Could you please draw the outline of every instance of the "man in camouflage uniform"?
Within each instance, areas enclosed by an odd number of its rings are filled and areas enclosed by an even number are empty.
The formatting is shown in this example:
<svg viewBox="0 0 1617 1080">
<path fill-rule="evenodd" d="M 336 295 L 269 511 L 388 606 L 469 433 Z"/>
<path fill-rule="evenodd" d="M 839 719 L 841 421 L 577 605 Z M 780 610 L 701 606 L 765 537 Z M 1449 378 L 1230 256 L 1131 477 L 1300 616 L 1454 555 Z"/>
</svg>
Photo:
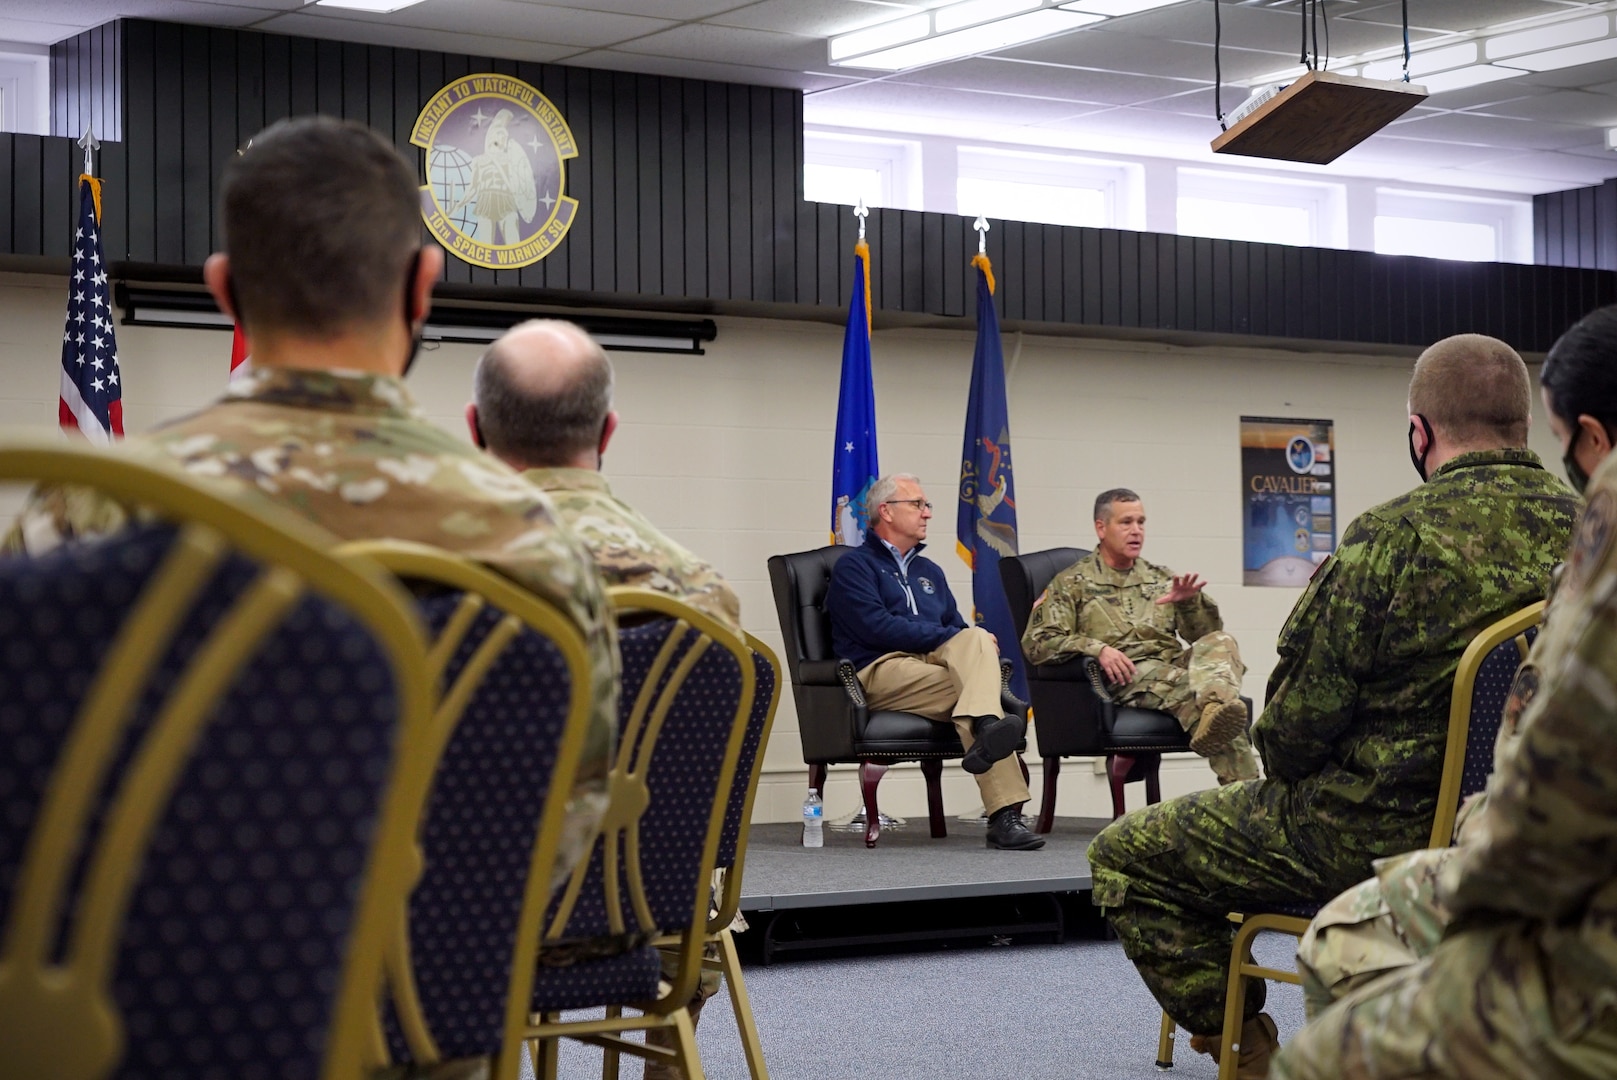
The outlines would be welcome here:
<svg viewBox="0 0 1617 1080">
<path fill-rule="evenodd" d="M 509 330 L 481 356 L 474 377 L 474 399 L 465 412 L 472 440 L 550 495 L 561 517 L 585 544 L 606 584 L 645 587 L 674 596 L 740 633 L 739 598 L 713 567 L 661 532 L 644 516 L 614 495 L 600 471 L 603 456 L 619 421 L 612 405 L 614 374 L 609 359 L 597 342 L 572 322 L 533 319 Z M 719 991 L 720 972 L 705 968 L 688 1007 L 694 1027 L 706 1000 Z M 677 1080 L 684 1074 L 673 1062 L 646 1061 L 645 1080 Z M 673 1033 L 660 1029 L 647 1032 L 648 1044 L 674 1049 Z M 677 954 L 663 951 L 663 974 L 671 980 L 677 973 Z M 730 928 L 736 933 L 747 929 L 739 912 Z M 715 893 L 722 889 L 722 870 L 713 881 Z M 709 945 L 706 958 L 717 961 L 717 949 Z"/>
<path fill-rule="evenodd" d="M 224 170 L 220 215 L 227 250 L 208 259 L 204 279 L 223 310 L 239 318 L 252 344 L 253 361 L 214 405 L 126 442 L 119 452 L 181 470 L 234 496 L 264 500 L 300 514 L 342 540 L 397 538 L 429 543 L 487 564 L 554 605 L 586 635 L 593 671 L 590 742 L 574 791 L 558 880 L 587 852 L 607 803 L 606 781 L 616 724 L 617 666 L 615 627 L 587 552 L 559 522 L 548 498 L 509 469 L 436 427 L 415 405 L 403 381 L 443 261 L 441 249 L 420 246 L 419 190 L 407 164 L 387 142 L 361 125 L 324 118 L 302 118 L 274 124 Z M 115 531 L 129 516 L 126 509 L 89 492 L 48 490 L 35 493 L 5 543 L 10 550 L 38 553 L 63 540 Z"/>
<path fill-rule="evenodd" d="M 1555 608 L 1513 690 L 1512 702 L 1523 701 L 1513 739 L 1502 740 L 1484 803 L 1474 808 L 1459 846 L 1440 853 L 1432 891 L 1438 936 L 1413 942 L 1422 957 L 1358 987 L 1307 1024 L 1275 1059 L 1272 1075 L 1290 1080 L 1367 1080 L 1374 1077 L 1510 1080 L 1617 1077 L 1617 782 L 1617 456 L 1608 456 L 1596 472 L 1567 570 L 1556 592 Z"/>
<path fill-rule="evenodd" d="M 475 399 L 465 411 L 473 440 L 549 494 L 563 520 L 584 543 L 607 584 L 645 587 L 674 596 L 740 632 L 739 600 L 732 589 L 712 566 L 658 530 L 648 519 L 614 495 L 600 471 L 603 456 L 619 422 L 612 406 L 614 371 L 604 351 L 586 332 L 567 321 L 533 320 L 513 328 L 492 345 L 479 361 L 474 378 Z"/>
<path fill-rule="evenodd" d="M 1420 847 L 1430 830 L 1442 764 L 1453 675 L 1465 645 L 1486 626 L 1540 598 L 1571 531 L 1577 500 L 1525 447 L 1530 408 L 1526 367 L 1511 348 L 1491 338 L 1464 334 L 1429 347 L 1416 363 L 1410 389 L 1410 452 L 1424 483 L 1411 492 L 1362 514 L 1347 528 L 1340 549 L 1318 569 L 1281 631 L 1264 712 L 1252 732 L 1267 778 L 1195 793 L 1131 813 L 1104 830 L 1089 848 L 1095 903 L 1104 909 L 1148 986 L 1170 1016 L 1192 1033 L 1191 1047 L 1219 1057 L 1233 912 L 1278 903 L 1324 900 L 1369 875 L 1373 859 Z M 1278 1040 L 1273 1021 L 1261 1013 L 1265 985 L 1251 981 L 1239 1051 L 1241 1077 L 1263 1077 Z"/>
<path fill-rule="evenodd" d="M 1060 663 L 1081 655 L 1097 658 L 1119 703 L 1170 712 L 1191 735 L 1191 748 L 1206 758 L 1221 784 L 1258 778 L 1257 758 L 1246 736 L 1247 708 L 1239 699 L 1241 679 L 1245 671 L 1235 639 L 1223 631 L 1219 609 L 1196 574 L 1177 575 L 1140 557 L 1144 539 L 1145 513 L 1139 495 L 1119 487 L 1102 493 L 1094 503 L 1097 549 L 1055 576 L 1037 602 L 1022 640 L 1023 651 L 1032 664 Z M 1182 650 L 1180 637 L 1191 643 Z"/>
</svg>

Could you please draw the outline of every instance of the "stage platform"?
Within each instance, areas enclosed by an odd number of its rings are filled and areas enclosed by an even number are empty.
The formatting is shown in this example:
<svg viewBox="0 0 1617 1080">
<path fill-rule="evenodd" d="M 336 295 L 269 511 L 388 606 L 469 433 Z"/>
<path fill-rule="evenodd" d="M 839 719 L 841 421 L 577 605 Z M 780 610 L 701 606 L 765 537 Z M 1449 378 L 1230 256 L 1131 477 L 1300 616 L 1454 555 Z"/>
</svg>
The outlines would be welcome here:
<svg viewBox="0 0 1617 1080">
<path fill-rule="evenodd" d="M 1090 868 L 1084 854 L 1091 839 L 1107 822 L 1101 819 L 1057 818 L 1044 848 L 1030 853 L 987 849 L 983 823 L 950 818 L 946 838 L 932 839 L 925 817 L 914 817 L 900 830 L 884 830 L 875 848 L 865 848 L 862 833 L 825 829 L 825 846 L 819 850 L 801 847 L 801 824 L 762 824 L 752 828 L 745 869 L 741 910 L 755 912 L 1047 893 L 1077 893 L 1091 888 Z"/>
</svg>

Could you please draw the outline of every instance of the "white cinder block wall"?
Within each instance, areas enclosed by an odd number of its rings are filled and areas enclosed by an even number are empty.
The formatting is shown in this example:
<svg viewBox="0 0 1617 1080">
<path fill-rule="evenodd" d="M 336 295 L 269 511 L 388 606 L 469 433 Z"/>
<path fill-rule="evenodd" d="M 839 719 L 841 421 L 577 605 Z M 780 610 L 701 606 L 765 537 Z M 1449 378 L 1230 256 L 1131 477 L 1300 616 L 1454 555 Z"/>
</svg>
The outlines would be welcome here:
<svg viewBox="0 0 1617 1080">
<path fill-rule="evenodd" d="M 1134 487 L 1147 501 L 1147 558 L 1206 576 L 1249 665 L 1245 690 L 1260 706 L 1278 631 L 1297 596 L 1296 590 L 1240 586 L 1241 503 L 1238 434 L 1240 415 L 1334 419 L 1341 521 L 1415 484 L 1406 449 L 1406 392 L 1412 356 L 1306 352 L 1221 345 L 1198 347 L 1007 334 L 1004 339 L 1021 549 L 1093 542 L 1088 510 L 1096 493 L 1110 486 Z M 778 650 L 783 648 L 764 565 L 769 555 L 824 544 L 828 529 L 829 471 L 841 354 L 840 326 L 720 317 L 718 338 L 702 357 L 613 353 L 622 423 L 604 468 L 616 491 L 682 542 L 710 559 L 737 587 L 747 628 Z M 971 582 L 954 549 L 956 483 L 974 332 L 900 329 L 876 332 L 873 347 L 881 465 L 887 470 L 917 472 L 937 507 L 930 550 L 969 615 Z M 54 431 L 66 278 L 0 273 L 0 434 Z M 136 432 L 207 403 L 224 384 L 231 338 L 222 332 L 118 326 L 127 430 Z M 799 815 L 805 779 L 790 688 L 785 686 L 756 807 L 759 821 L 792 820 Z M 478 347 L 448 344 L 422 353 L 410 385 L 434 420 L 464 438 L 462 412 Z M 1062 771 L 1060 810 L 1066 815 L 1109 816 L 1109 799 L 1098 766 L 1070 760 Z M 882 783 L 884 809 L 924 816 L 924 787 L 914 766 L 899 766 Z M 1212 775 L 1188 754 L 1164 763 L 1165 795 L 1212 785 Z M 979 805 L 972 779 L 956 768 L 944 774 L 949 813 L 970 813 Z M 852 771 L 832 772 L 827 817 L 849 813 L 859 798 Z M 1559 474 L 1558 448 L 1539 414 L 1531 444 Z M 1036 803 L 1041 775 L 1036 756 L 1030 756 Z"/>
</svg>

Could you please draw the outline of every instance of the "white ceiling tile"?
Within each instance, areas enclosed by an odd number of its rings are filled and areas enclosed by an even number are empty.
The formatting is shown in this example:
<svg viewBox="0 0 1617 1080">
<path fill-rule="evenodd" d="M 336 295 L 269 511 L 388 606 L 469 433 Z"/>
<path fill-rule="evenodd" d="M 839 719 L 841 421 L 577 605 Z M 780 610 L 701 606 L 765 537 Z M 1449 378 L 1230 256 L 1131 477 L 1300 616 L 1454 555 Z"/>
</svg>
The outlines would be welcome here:
<svg viewBox="0 0 1617 1080">
<path fill-rule="evenodd" d="M 1498 149 L 1399 137 L 1385 129 L 1349 151 L 1336 161 L 1344 166 L 1351 167 L 1375 164 L 1408 167 L 1470 167 L 1502 155 Z"/>
<path fill-rule="evenodd" d="M 261 24 L 263 29 L 279 33 L 427 50 L 456 52 L 470 55 L 542 62 L 551 62 L 579 52 L 576 47 L 550 45 L 516 39 L 383 24 L 372 24 L 295 12 L 274 17 Z"/>
<path fill-rule="evenodd" d="M 1279 9 L 1237 6 L 1225 2 L 1222 11 L 1224 46 L 1287 54 L 1294 59 L 1300 53 L 1301 19 L 1296 8 Z M 1214 32 L 1211 3 L 1166 8 L 1117 21 L 1119 29 L 1139 36 L 1212 44 Z M 1367 22 L 1348 23 L 1339 18 L 1331 18 L 1330 48 L 1332 55 L 1346 55 L 1401 44 L 1402 36 L 1399 30 Z M 1412 42 L 1435 36 L 1433 31 L 1412 30 Z M 1322 31 L 1321 48 L 1325 45 Z"/>
<path fill-rule="evenodd" d="M 1013 97 L 1006 95 L 884 81 L 874 81 L 818 93 L 810 101 L 814 103 L 828 102 L 841 110 L 864 108 L 881 113 L 912 112 L 917 115 L 955 117 L 965 120 L 986 120 L 1012 126 L 1071 116 L 1094 108 L 1070 102 Z"/>
<path fill-rule="evenodd" d="M 1522 177 L 1562 182 L 1564 186 L 1597 184 L 1617 175 L 1617 160 L 1607 161 L 1576 155 L 1555 153 L 1519 155 L 1488 162 L 1484 170 L 1494 175 Z"/>
<path fill-rule="evenodd" d="M 1525 74 L 1513 81 L 1553 88 L 1580 88 L 1610 83 L 1617 80 L 1617 61 L 1604 61 L 1570 68 Z"/>
<path fill-rule="evenodd" d="M 745 62 L 748 66 L 802 71 L 809 70 L 825 71 L 828 65 L 826 44 L 823 39 L 757 30 L 716 26 L 709 24 L 686 24 L 623 44 L 619 50 L 674 58 L 723 63 Z"/>
<path fill-rule="evenodd" d="M 1574 90 L 1564 90 L 1533 97 L 1498 103 L 1467 111 L 1471 115 L 1501 116 L 1532 120 L 1541 120 L 1603 128 L 1617 125 L 1617 97 Z"/>
<path fill-rule="evenodd" d="M 594 12 L 647 16 L 678 21 L 702 19 L 745 5 L 746 0 L 544 0 L 546 4 Z"/>
<path fill-rule="evenodd" d="M 90 27 L 80 24 L 65 24 L 0 16 L 0 40 L 27 45 L 50 45 L 65 38 L 75 35 Z"/>
<path fill-rule="evenodd" d="M 825 37 L 900 18 L 922 9 L 905 5 L 875 5 L 857 0 L 762 0 L 710 17 L 707 21 L 716 25 Z"/>
<path fill-rule="evenodd" d="M 1201 119 L 1173 114 L 1155 113 L 1137 109 L 1115 108 L 1076 117 L 1062 118 L 1040 123 L 1038 127 L 1075 133 L 1112 137 L 1133 138 L 1151 142 L 1176 141 L 1195 148 L 1196 155 L 1200 156 L 1219 133 L 1218 125 L 1211 116 Z"/>
<path fill-rule="evenodd" d="M 1140 101 L 1158 98 L 1197 87 L 1196 81 L 1014 61 L 987 57 L 963 60 L 893 77 L 891 81 L 929 87 L 962 87 L 1028 97 L 1113 105 L 1131 104 Z"/>
<path fill-rule="evenodd" d="M 1410 5 L 1410 20 L 1413 27 L 1446 31 L 1476 29 L 1543 15 L 1564 13 L 1578 4 L 1556 2 L 1552 0 L 1418 0 Z M 1400 4 L 1395 1 L 1383 4 L 1361 5 L 1359 10 L 1343 14 L 1344 21 L 1372 21 L 1395 26 L 1401 23 Z"/>
<path fill-rule="evenodd" d="M 702 60 L 606 50 L 578 53 L 568 58 L 567 65 L 685 78 L 797 89 L 811 92 L 848 84 L 851 80 L 825 74 L 752 67 L 734 63 L 718 63 Z"/>
<path fill-rule="evenodd" d="M 512 0 L 431 0 L 385 16 L 369 17 L 350 11 L 312 6 L 305 11 L 323 17 L 336 17 L 362 23 L 376 22 L 384 25 L 461 33 L 474 32 L 477 36 L 542 42 L 550 46 L 569 46 L 575 48 L 602 48 L 679 25 L 671 21 L 630 15 L 591 12 Z"/>
<path fill-rule="evenodd" d="M 1546 150 L 1553 150 L 1581 143 L 1587 139 L 1586 130 L 1571 125 L 1460 113 L 1447 113 L 1434 116 L 1423 116 L 1395 123 L 1388 131 L 1402 137 L 1459 143 L 1477 146 Z"/>
</svg>

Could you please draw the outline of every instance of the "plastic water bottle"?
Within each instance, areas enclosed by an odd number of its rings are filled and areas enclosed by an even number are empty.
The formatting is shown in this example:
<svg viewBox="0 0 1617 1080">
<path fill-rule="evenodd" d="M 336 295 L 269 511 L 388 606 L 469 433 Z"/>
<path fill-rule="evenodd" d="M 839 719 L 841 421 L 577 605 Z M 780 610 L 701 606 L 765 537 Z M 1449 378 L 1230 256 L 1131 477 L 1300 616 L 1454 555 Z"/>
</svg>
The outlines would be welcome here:
<svg viewBox="0 0 1617 1080">
<path fill-rule="evenodd" d="M 803 846 L 807 848 L 823 848 L 823 832 L 822 827 L 823 811 L 822 799 L 817 791 L 811 789 L 803 804 Z"/>
</svg>

